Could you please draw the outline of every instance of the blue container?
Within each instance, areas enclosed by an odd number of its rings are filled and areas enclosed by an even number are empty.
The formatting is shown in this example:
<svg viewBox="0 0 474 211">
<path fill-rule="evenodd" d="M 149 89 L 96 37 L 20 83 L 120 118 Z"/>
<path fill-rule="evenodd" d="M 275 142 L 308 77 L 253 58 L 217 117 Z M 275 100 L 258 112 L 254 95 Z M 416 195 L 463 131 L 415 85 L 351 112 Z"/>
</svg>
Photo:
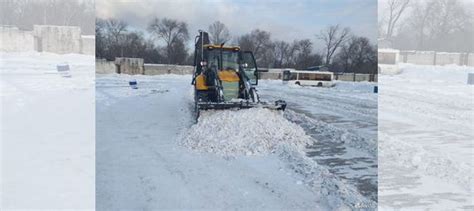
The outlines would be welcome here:
<svg viewBox="0 0 474 211">
<path fill-rule="evenodd" d="M 378 93 L 378 86 L 374 86 L 373 92 L 376 93 Z"/>
<path fill-rule="evenodd" d="M 132 89 L 138 89 L 137 85 L 137 81 L 135 80 L 131 80 L 130 79 L 129 84 Z"/>
</svg>

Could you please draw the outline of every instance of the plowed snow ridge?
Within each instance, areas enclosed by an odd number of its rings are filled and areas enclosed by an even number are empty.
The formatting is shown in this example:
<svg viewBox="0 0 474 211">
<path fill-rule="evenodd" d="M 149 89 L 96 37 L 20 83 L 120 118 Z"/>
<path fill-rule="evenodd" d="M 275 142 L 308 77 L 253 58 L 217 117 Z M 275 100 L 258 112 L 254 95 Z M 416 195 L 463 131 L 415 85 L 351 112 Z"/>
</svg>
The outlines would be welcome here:
<svg viewBox="0 0 474 211">
<path fill-rule="evenodd" d="M 262 108 L 252 108 L 250 109 L 202 112 L 199 122 L 191 127 L 189 131 L 186 132 L 181 140 L 182 145 L 197 151 L 204 152 L 210 152 L 225 156 L 250 155 L 262 155 L 274 152 L 280 144 L 286 144 L 303 149 L 306 143 L 310 142 L 310 137 L 307 136 L 301 127 L 285 119 L 280 112 Z"/>
</svg>

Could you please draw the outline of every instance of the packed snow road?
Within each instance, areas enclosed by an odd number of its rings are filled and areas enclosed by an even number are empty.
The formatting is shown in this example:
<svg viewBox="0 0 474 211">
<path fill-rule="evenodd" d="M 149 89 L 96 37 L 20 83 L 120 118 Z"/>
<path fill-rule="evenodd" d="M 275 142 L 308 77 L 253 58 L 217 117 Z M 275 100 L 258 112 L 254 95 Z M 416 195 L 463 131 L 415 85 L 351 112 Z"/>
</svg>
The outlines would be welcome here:
<svg viewBox="0 0 474 211">
<path fill-rule="evenodd" d="M 342 179 L 355 186 L 360 193 L 372 200 L 377 201 L 377 94 L 373 94 L 373 87 L 377 84 L 364 82 L 355 83 L 338 81 L 336 86 L 331 88 L 303 87 L 291 84 L 283 84 L 282 81 L 266 80 L 260 81 L 259 92 L 264 99 L 284 99 L 289 104 L 285 117 L 305 129 L 306 133 L 318 141 L 308 146 L 306 152 L 308 156 L 313 158 L 317 163 L 328 168 L 330 172 Z"/>
<path fill-rule="evenodd" d="M 192 105 L 192 89 L 190 85 L 190 76 L 177 76 L 171 75 L 151 76 L 98 75 L 96 83 L 96 130 L 96 154 L 97 166 L 96 171 L 97 209 L 177 209 L 181 208 L 222 209 L 286 209 L 321 210 L 365 208 L 372 211 L 376 206 L 373 201 L 362 195 L 352 185 L 338 177 L 306 156 L 297 146 L 298 141 L 291 142 L 292 138 L 311 139 L 300 126 L 284 119 L 279 113 L 267 113 L 260 111 L 262 115 L 251 115 L 248 111 L 236 111 L 230 115 L 229 111 L 201 116 L 200 122 L 193 126 Z M 257 127 L 267 127 L 269 133 L 274 133 L 278 140 L 255 140 L 236 143 L 241 137 L 265 139 L 269 134 L 258 134 L 250 130 L 242 130 L 244 134 L 231 132 L 233 128 L 229 126 L 235 123 L 237 129 L 246 129 L 245 123 L 253 119 L 239 119 L 234 116 L 255 118 Z M 139 89 L 131 89 L 127 84 L 130 79 L 137 79 Z M 213 136 L 212 130 L 217 128 L 215 136 L 229 135 L 227 139 L 220 141 L 208 136 Z M 293 131 L 295 136 L 290 137 L 285 133 L 279 133 L 281 127 L 288 127 L 288 132 Z M 189 139 L 190 135 L 197 135 L 199 138 Z M 252 152 L 250 145 L 260 150 Z M 269 123 L 265 119 L 280 123 L 276 124 Z M 199 142 L 201 138 L 208 141 Z"/>
<path fill-rule="evenodd" d="M 189 112 L 190 78 L 171 76 L 149 77 L 135 77 L 139 82 L 139 89 L 135 90 L 123 86 L 131 76 L 97 76 L 97 83 L 97 192 L 97 208 L 110 210 L 123 209 L 189 209 L 193 208 L 212 209 L 321 209 L 318 194 L 313 192 L 305 185 L 298 185 L 300 178 L 284 166 L 282 162 L 271 157 L 242 157 L 234 159 L 227 159 L 211 154 L 204 154 L 191 151 L 177 144 L 177 138 L 183 129 L 190 127 L 193 122 Z"/>
</svg>

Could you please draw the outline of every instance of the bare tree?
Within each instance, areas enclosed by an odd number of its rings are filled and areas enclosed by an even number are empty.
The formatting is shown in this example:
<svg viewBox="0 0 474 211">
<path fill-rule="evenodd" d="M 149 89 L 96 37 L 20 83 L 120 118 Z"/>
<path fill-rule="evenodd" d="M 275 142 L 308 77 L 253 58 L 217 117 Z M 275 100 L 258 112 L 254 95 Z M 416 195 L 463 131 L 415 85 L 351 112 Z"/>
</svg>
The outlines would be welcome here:
<svg viewBox="0 0 474 211">
<path fill-rule="evenodd" d="M 108 19 L 105 24 L 106 30 L 108 34 L 112 36 L 112 38 L 115 43 L 119 43 L 119 39 L 122 34 L 127 31 L 127 23 L 121 20 L 115 19 Z"/>
<path fill-rule="evenodd" d="M 328 65 L 331 63 L 331 59 L 336 51 L 348 38 L 350 34 L 350 30 L 349 28 L 345 28 L 341 29 L 339 25 L 328 26 L 325 30 L 321 30 L 320 34 L 316 37 L 324 42 L 325 60 L 325 64 Z"/>
<path fill-rule="evenodd" d="M 230 40 L 231 38 L 228 28 L 221 22 L 219 21 L 217 21 L 215 22 L 209 26 L 209 29 L 208 29 L 211 41 L 213 44 L 217 44 L 219 45 L 226 42 Z"/>
<path fill-rule="evenodd" d="M 257 29 L 254 29 L 250 34 L 246 34 L 240 37 L 237 41 L 240 47 L 244 50 L 248 50 L 253 52 L 258 63 L 262 60 L 270 44 L 271 44 L 270 33 L 268 32 Z"/>
<path fill-rule="evenodd" d="M 95 20 L 97 21 L 96 22 L 95 34 L 96 48 L 95 46 L 96 53 L 95 53 L 97 58 L 105 58 L 107 49 L 106 49 L 108 46 L 106 40 L 106 34 L 105 29 L 106 21 L 99 18 Z"/>
<path fill-rule="evenodd" d="M 288 60 L 288 56 L 289 52 L 290 44 L 284 41 L 275 41 L 274 44 L 275 50 L 274 48 L 275 67 L 282 67 L 286 64 Z"/>
<path fill-rule="evenodd" d="M 433 8 L 433 4 L 423 4 L 417 3 L 415 6 L 413 11 L 409 19 L 411 26 L 412 29 L 414 30 L 417 42 L 417 49 L 423 49 L 425 45 L 426 30 L 427 30 L 429 19 L 432 15 Z"/>
<path fill-rule="evenodd" d="M 123 57 L 144 58 L 145 62 L 150 63 L 160 63 L 162 58 L 159 52 L 159 48 L 154 45 L 153 41 L 145 39 L 144 33 L 140 31 L 129 31 L 127 27 L 123 28 L 123 24 L 118 24 L 122 21 L 116 20 L 106 20 L 98 18 L 97 17 L 95 26 L 96 48 L 96 58 L 106 59 L 112 61 L 117 57 Z"/>
<path fill-rule="evenodd" d="M 284 61 L 285 59 L 284 67 L 295 67 L 297 63 L 298 58 L 298 54 L 300 50 L 300 41 L 296 40 L 295 40 L 290 44 L 289 44 Z"/>
<path fill-rule="evenodd" d="M 388 19 L 386 32 L 385 34 L 387 39 L 391 39 L 393 35 L 394 31 L 395 28 L 401 16 L 405 11 L 408 7 L 410 0 L 388 0 L 387 5 L 388 3 Z"/>
<path fill-rule="evenodd" d="M 446 46 L 444 42 L 451 35 L 459 31 L 463 31 L 469 23 L 467 22 L 472 22 L 472 18 L 468 15 L 462 4 L 456 0 L 440 0 L 431 2 L 434 7 L 432 11 L 433 14 L 429 20 L 429 36 L 432 41 L 431 46 L 436 50 L 441 50 Z"/>
<path fill-rule="evenodd" d="M 171 64 L 173 59 L 172 57 L 174 53 L 173 50 L 173 46 L 177 46 L 182 47 L 184 45 L 178 44 L 188 40 L 189 38 L 188 28 L 187 23 L 176 20 L 166 18 L 162 19 L 154 18 L 150 23 L 148 27 L 148 31 L 164 42 L 166 46 L 165 47 L 166 56 L 169 64 Z"/>
<path fill-rule="evenodd" d="M 341 51 L 337 55 L 335 60 L 343 67 L 344 72 L 353 72 L 353 79 L 355 82 L 355 76 L 357 72 L 362 73 L 369 73 L 373 74 L 377 68 L 377 54 L 376 47 L 372 45 L 368 39 L 364 37 L 360 37 L 352 36 L 350 40 L 345 44 L 341 47 Z"/>
</svg>

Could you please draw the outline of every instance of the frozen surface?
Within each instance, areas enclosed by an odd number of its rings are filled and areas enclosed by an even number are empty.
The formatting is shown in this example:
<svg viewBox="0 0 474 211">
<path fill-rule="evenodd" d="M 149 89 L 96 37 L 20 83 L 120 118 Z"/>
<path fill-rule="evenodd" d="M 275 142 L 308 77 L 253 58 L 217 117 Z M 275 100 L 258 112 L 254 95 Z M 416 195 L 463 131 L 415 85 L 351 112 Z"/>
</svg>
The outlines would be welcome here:
<svg viewBox="0 0 474 211">
<path fill-rule="evenodd" d="M 474 146 L 474 86 L 467 84 L 467 76 L 469 72 L 474 72 L 473 68 L 454 66 L 429 66 L 401 64 L 402 74 L 393 76 L 380 75 L 379 118 L 379 203 L 381 208 L 390 209 L 408 209 L 459 210 L 463 209 L 474 210 L 473 182 Z"/>
<path fill-rule="evenodd" d="M 364 208 L 373 209 L 376 205 L 372 199 L 360 193 L 358 188 L 349 180 L 344 179 L 306 155 L 306 150 L 301 146 L 308 142 L 313 144 L 318 142 L 306 129 L 279 113 L 259 110 L 211 112 L 200 117 L 198 125 L 194 125 L 192 95 L 191 77 L 170 75 L 151 76 L 99 75 L 97 79 L 96 99 L 97 121 L 97 209 L 217 209 L 324 210 Z M 128 81 L 133 79 L 138 80 L 138 89 L 132 90 L 128 85 Z M 346 130 L 341 129 L 334 136 L 342 140 Z M 220 143 L 214 136 L 226 136 L 227 143 Z M 241 140 L 245 137 L 258 139 Z M 260 134 L 267 129 L 269 134 Z M 253 145 L 260 149 L 254 152 Z M 239 129 L 240 134 L 232 130 Z M 362 140 L 361 145 L 368 145 Z"/>
<path fill-rule="evenodd" d="M 93 56 L 87 56 L 74 54 L 60 55 L 48 53 L 27 52 L 23 53 L 8 53 L 0 52 L 0 100 L 1 110 L 0 114 L 1 164 L 1 210 L 16 209 L 94 209 L 95 203 L 95 149 L 94 68 L 95 60 Z M 57 73 L 56 64 L 69 63 L 71 77 L 66 78 Z"/>
</svg>

